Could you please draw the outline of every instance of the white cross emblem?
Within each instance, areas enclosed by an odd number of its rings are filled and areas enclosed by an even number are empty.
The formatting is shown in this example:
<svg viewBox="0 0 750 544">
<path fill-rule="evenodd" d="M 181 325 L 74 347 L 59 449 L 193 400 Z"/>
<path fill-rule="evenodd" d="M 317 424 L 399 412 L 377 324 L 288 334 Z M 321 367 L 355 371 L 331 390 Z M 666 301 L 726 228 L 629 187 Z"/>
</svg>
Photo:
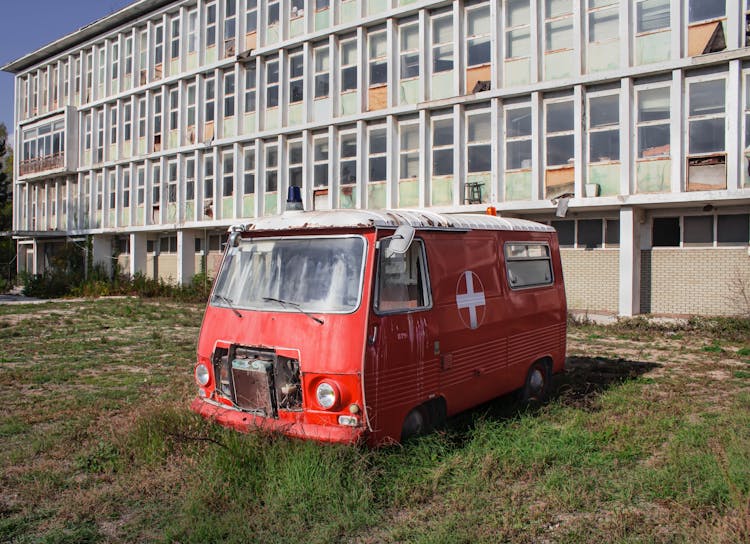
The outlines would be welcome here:
<svg viewBox="0 0 750 544">
<path fill-rule="evenodd" d="M 482 282 L 477 275 L 470 271 L 465 271 L 462 277 L 465 279 L 466 287 L 466 293 L 460 293 L 461 276 L 457 288 L 456 301 L 462 321 L 464 318 L 460 311 L 462 309 L 468 309 L 469 313 L 469 326 L 472 330 L 478 328 L 484 316 L 482 311 L 482 319 L 479 319 L 477 309 L 479 308 L 483 310 L 486 303 Z M 474 287 L 475 277 L 478 284 L 478 289 L 475 293 L 475 285 Z"/>
</svg>

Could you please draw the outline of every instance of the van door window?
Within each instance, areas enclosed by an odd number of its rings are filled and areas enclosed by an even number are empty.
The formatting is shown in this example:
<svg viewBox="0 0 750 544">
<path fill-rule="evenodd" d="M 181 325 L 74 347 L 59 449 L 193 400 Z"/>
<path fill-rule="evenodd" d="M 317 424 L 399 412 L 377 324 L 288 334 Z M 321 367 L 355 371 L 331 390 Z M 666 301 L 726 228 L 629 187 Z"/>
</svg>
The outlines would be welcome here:
<svg viewBox="0 0 750 544">
<path fill-rule="evenodd" d="M 431 299 L 423 241 L 415 239 L 405 254 L 396 254 L 386 257 L 386 249 L 393 238 L 385 238 L 380 241 L 377 293 L 375 299 L 375 310 L 380 313 L 400 312 L 431 307 Z"/>
<path fill-rule="evenodd" d="M 553 278 L 549 245 L 538 243 L 507 243 L 505 247 L 506 266 L 509 285 L 513 289 L 543 286 L 553 284 Z"/>
</svg>

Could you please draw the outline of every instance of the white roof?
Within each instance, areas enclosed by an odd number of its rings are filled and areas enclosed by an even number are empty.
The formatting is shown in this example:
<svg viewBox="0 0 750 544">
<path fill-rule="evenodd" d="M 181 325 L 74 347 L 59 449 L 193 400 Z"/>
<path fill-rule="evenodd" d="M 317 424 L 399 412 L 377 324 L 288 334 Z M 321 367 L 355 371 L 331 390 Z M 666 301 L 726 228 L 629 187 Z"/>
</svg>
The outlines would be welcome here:
<svg viewBox="0 0 750 544">
<path fill-rule="evenodd" d="M 414 210 L 400 209 L 398 210 L 330 210 L 305 212 L 301 211 L 288 211 L 282 215 L 259 218 L 239 226 L 246 231 L 337 228 L 371 228 L 375 227 L 394 228 L 403 225 L 409 225 L 418 229 L 462 230 L 490 230 L 523 231 L 554 232 L 554 227 L 522 219 L 506 218 L 481 214 L 441 214 L 425 210 Z"/>
</svg>

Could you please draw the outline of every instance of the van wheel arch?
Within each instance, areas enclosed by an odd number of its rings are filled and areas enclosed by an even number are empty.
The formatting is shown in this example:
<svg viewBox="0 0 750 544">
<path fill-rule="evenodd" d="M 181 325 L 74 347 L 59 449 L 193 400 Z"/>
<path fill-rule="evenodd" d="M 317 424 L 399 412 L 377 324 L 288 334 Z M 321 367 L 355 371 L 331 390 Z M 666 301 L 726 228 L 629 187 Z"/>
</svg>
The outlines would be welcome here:
<svg viewBox="0 0 750 544">
<path fill-rule="evenodd" d="M 552 369 L 553 364 L 552 359 L 548 357 L 544 357 L 535 361 L 529 367 L 524 385 L 521 392 L 521 400 L 525 403 L 542 403 L 546 401 L 549 396 L 551 387 Z"/>
<path fill-rule="evenodd" d="M 402 424 L 401 439 L 402 443 L 412 438 L 430 433 L 435 429 L 443 426 L 447 417 L 447 403 L 443 397 L 439 396 L 417 406 L 408 412 Z"/>
</svg>

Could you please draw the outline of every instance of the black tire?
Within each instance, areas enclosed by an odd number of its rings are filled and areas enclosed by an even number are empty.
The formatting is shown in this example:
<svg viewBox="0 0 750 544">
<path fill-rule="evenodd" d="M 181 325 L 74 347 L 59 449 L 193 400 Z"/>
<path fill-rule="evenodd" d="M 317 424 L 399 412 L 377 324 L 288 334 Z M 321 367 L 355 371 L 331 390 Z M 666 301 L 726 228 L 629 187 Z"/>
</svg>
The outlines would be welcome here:
<svg viewBox="0 0 750 544">
<path fill-rule="evenodd" d="M 401 441 L 402 443 L 412 438 L 426 434 L 431 429 L 429 413 L 428 412 L 423 405 L 415 408 L 409 412 L 404 421 L 402 426 Z"/>
<path fill-rule="evenodd" d="M 548 365 L 541 361 L 537 361 L 529 367 L 524 387 L 522 391 L 522 401 L 526 403 L 543 403 L 547 399 L 550 389 L 550 374 Z"/>
</svg>

